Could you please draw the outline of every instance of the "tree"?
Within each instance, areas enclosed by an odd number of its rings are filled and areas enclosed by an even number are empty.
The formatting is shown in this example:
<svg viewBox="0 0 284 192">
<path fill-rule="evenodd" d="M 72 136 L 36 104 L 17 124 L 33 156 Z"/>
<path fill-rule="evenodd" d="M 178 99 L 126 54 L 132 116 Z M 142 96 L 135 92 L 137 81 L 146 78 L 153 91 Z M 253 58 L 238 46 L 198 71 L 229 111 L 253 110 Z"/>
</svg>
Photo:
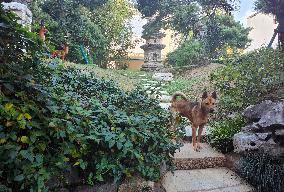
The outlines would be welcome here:
<svg viewBox="0 0 284 192">
<path fill-rule="evenodd" d="M 249 28 L 245 28 L 238 22 L 234 20 L 233 16 L 225 14 L 220 14 L 213 17 L 206 19 L 206 33 L 202 40 L 204 42 L 206 51 L 209 55 L 209 57 L 213 59 L 217 59 L 221 56 L 227 55 L 227 50 L 230 49 L 232 53 L 237 53 L 241 50 L 246 48 L 246 47 L 250 41 L 248 35 L 250 30 Z"/>
<path fill-rule="evenodd" d="M 144 34 L 150 33 L 162 27 L 165 28 L 170 27 L 187 36 L 189 31 L 193 31 L 198 23 L 202 18 L 212 16 L 218 9 L 223 11 L 228 12 L 232 11 L 235 6 L 235 0 L 183 0 L 179 1 L 175 0 L 156 0 L 152 1 L 146 0 L 137 0 L 137 7 L 144 17 L 154 17 L 154 19 L 145 29 Z"/>
<path fill-rule="evenodd" d="M 118 40 L 123 40 L 128 41 L 130 38 L 130 28 L 125 25 L 127 20 L 131 17 L 132 14 L 130 5 L 127 0 L 105 0 L 101 1 L 97 0 L 85 0 L 81 1 L 77 0 L 59 0 L 55 1 L 51 0 L 41 1 L 37 0 L 32 2 L 32 11 L 34 15 L 34 31 L 38 30 L 38 24 L 43 20 L 44 20 L 49 31 L 49 35 L 47 39 L 56 45 L 59 45 L 63 42 L 68 42 L 70 46 L 70 52 L 68 55 L 68 59 L 75 62 L 82 62 L 82 57 L 80 51 L 80 46 L 86 47 L 89 59 L 94 59 L 94 63 L 102 67 L 106 67 L 108 62 L 113 59 L 114 52 L 117 52 L 117 47 L 126 50 Z M 118 55 L 123 55 L 125 52 L 119 52 Z M 119 7 L 119 9 L 115 9 L 115 7 Z"/>
<path fill-rule="evenodd" d="M 237 50 L 244 49 L 247 45 L 249 41 L 248 37 L 249 29 L 244 28 L 240 23 L 236 22 L 230 13 L 237 5 L 237 1 L 215 0 L 183 0 L 179 1 L 173 0 L 166 0 L 154 1 L 151 7 L 151 2 L 140 0 L 138 0 L 138 7 L 144 16 L 150 16 L 152 17 L 151 21 L 145 26 L 144 35 L 147 35 L 161 28 L 170 28 L 182 35 L 181 44 L 186 43 L 186 45 L 180 45 L 179 50 L 180 53 L 185 53 L 187 48 L 192 45 L 196 45 L 194 43 L 187 43 L 192 41 L 190 40 L 198 41 L 202 44 L 206 52 L 210 59 L 214 59 L 218 58 L 224 54 L 228 48 L 233 50 L 233 52 L 237 52 Z M 186 63 L 182 61 L 183 65 Z M 198 55 L 202 56 L 204 55 L 200 54 Z"/>
<path fill-rule="evenodd" d="M 257 0 L 255 3 L 255 10 L 262 12 L 266 14 L 273 14 L 279 24 L 278 29 L 279 33 L 278 31 L 279 37 L 278 35 L 280 47 L 284 52 L 284 0 Z"/>
</svg>

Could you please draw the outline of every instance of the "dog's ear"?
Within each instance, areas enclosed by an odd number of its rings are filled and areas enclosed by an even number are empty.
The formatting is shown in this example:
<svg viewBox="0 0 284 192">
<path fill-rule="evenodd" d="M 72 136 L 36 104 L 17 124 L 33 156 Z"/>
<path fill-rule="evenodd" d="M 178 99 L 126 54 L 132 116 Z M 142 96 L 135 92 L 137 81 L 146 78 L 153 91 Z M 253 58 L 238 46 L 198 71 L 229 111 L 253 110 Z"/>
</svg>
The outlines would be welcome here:
<svg viewBox="0 0 284 192">
<path fill-rule="evenodd" d="M 211 98 L 217 99 L 217 94 L 214 90 L 214 92 L 212 92 L 211 96 L 213 97 Z"/>
<path fill-rule="evenodd" d="M 206 99 L 208 97 L 208 93 L 205 91 L 204 93 L 203 91 L 202 98 L 202 99 Z"/>
</svg>

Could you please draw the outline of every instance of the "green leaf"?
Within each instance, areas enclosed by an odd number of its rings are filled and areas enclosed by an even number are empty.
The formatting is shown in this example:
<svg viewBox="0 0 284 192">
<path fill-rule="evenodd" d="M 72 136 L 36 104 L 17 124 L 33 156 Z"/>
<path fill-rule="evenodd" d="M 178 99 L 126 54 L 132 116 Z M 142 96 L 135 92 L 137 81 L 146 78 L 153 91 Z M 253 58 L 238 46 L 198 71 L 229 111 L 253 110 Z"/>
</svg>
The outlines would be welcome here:
<svg viewBox="0 0 284 192">
<path fill-rule="evenodd" d="M 31 153 L 30 154 L 28 150 L 21 150 L 20 153 L 21 154 L 23 158 L 27 159 L 32 162 L 33 162 L 34 158 L 34 157 Z"/>
<path fill-rule="evenodd" d="M 14 182 L 15 181 L 21 182 L 20 181 L 24 180 L 24 178 L 25 178 L 23 174 L 19 175 L 18 175 L 14 178 Z"/>
</svg>

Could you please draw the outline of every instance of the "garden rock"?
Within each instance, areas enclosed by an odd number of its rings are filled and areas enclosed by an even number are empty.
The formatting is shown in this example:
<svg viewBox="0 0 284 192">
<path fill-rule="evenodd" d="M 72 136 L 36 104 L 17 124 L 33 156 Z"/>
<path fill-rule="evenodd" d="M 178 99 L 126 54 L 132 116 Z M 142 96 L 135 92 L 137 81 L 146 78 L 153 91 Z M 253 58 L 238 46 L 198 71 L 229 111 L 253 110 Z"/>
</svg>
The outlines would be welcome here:
<svg viewBox="0 0 284 192">
<path fill-rule="evenodd" d="M 252 123 L 242 128 L 242 132 L 234 135 L 234 144 L 235 152 L 241 152 L 255 150 L 262 150 L 270 154 L 278 156 L 282 156 L 284 153 L 284 102 L 273 102 L 268 100 L 256 105 L 248 107 L 242 114 Z"/>
<path fill-rule="evenodd" d="M 154 189 L 155 185 L 154 182 L 150 181 L 146 181 L 146 180 L 138 176 L 132 176 L 134 177 L 127 178 L 122 182 L 118 189 L 118 192 L 128 192 L 151 191 L 155 191 Z"/>
<path fill-rule="evenodd" d="M 15 2 L 12 2 L 8 3 L 2 3 L 2 6 L 3 4 L 5 10 L 9 10 L 14 12 L 21 20 L 20 20 L 17 22 L 23 25 L 23 26 L 28 28 L 31 29 L 32 17 L 32 12 L 28 9 L 27 5 L 21 3 Z"/>
</svg>

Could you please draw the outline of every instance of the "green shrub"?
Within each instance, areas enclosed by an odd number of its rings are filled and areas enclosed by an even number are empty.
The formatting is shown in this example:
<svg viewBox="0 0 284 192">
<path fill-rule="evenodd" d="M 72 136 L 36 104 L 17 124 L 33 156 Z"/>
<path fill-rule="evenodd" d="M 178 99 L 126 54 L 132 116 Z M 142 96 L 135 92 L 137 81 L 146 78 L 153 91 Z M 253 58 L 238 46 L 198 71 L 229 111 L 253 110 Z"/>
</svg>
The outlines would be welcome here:
<svg viewBox="0 0 284 192">
<path fill-rule="evenodd" d="M 87 76 L 74 69 L 63 69 L 55 73 L 48 73 L 47 69 L 41 68 L 39 76 L 26 84 L 18 83 L 13 84 L 13 91 L 2 89 L 0 99 L 0 116 L 1 138 L 0 155 L 1 163 L 2 177 L 7 178 L 4 184 L 13 188 L 25 189 L 32 186 L 38 189 L 43 187 L 45 181 L 62 170 L 77 166 L 86 171 L 84 176 L 93 175 L 93 181 L 103 181 L 110 178 L 120 179 L 124 176 L 130 176 L 138 173 L 145 178 L 154 180 L 159 178 L 159 166 L 162 161 L 170 162 L 172 153 L 178 148 L 171 140 L 173 134 L 169 131 L 170 121 L 170 115 L 162 110 L 155 100 L 148 99 L 144 92 L 136 90 L 129 93 L 125 93 L 111 82 L 100 80 L 91 75 Z M 33 87 L 33 81 L 38 82 L 40 77 L 44 82 L 44 86 Z"/>
<path fill-rule="evenodd" d="M 284 188 L 284 160 L 279 159 L 275 157 L 273 157 L 261 152 L 256 153 L 252 153 L 244 154 L 241 158 L 237 166 L 238 171 L 241 176 L 248 180 L 248 182 L 254 186 L 258 192 L 283 192 Z"/>
<path fill-rule="evenodd" d="M 116 181 L 123 178 L 138 174 L 145 178 L 152 180 L 158 179 L 160 175 L 160 163 L 164 161 L 170 164 L 174 152 L 179 146 L 171 141 L 174 135 L 170 130 L 170 114 L 161 109 L 156 100 L 149 99 L 145 92 L 137 89 L 130 92 L 124 92 L 113 82 L 97 78 L 95 74 L 65 67 L 54 60 L 50 62 L 36 63 L 32 54 L 36 52 L 35 46 L 25 46 L 26 52 L 20 57 L 14 56 L 9 60 L 4 59 L 6 65 L 0 65 L 0 72 L 4 74 L 0 76 L 0 186 L 4 189 L 16 191 L 48 191 L 47 182 L 53 177 L 62 185 L 68 185 L 63 173 L 77 167 L 83 177 L 81 182 L 86 182 L 90 184 L 114 179 Z M 30 42 L 29 33 L 19 27 L 9 34 L 18 35 L 14 42 L 10 40 L 6 52 L 13 51 L 13 44 L 26 40 Z M 12 25 L 7 28 L 1 28 L 1 34 L 8 30 L 14 29 L 15 23 L 8 21 Z M 28 65 L 30 61 L 32 66 Z"/>
<path fill-rule="evenodd" d="M 284 82 L 284 65 L 284 54 L 277 50 L 263 48 L 241 56 L 237 59 L 232 61 L 212 74 L 211 78 L 217 90 L 219 90 L 221 96 L 219 101 L 220 111 L 221 113 L 225 113 L 244 110 L 243 109 L 251 104 L 254 104 L 262 100 L 264 95 L 268 93 L 271 90 L 278 87 Z"/>
<path fill-rule="evenodd" d="M 236 115 L 234 118 L 230 119 L 225 119 L 217 121 L 210 123 L 208 130 L 207 140 L 210 144 L 211 145 L 219 150 L 223 153 L 225 153 L 233 151 L 234 147 L 233 146 L 233 138 L 234 134 L 238 133 L 243 126 L 245 125 L 245 121 L 244 120 L 240 115 Z"/>
<path fill-rule="evenodd" d="M 199 66 L 205 65 L 209 62 L 206 59 L 203 46 L 202 45 L 200 42 L 191 40 L 188 40 L 181 44 L 175 51 L 168 54 L 167 61 L 168 64 L 174 67 L 184 67 L 193 65 L 196 66 L 196 65 Z"/>
</svg>

